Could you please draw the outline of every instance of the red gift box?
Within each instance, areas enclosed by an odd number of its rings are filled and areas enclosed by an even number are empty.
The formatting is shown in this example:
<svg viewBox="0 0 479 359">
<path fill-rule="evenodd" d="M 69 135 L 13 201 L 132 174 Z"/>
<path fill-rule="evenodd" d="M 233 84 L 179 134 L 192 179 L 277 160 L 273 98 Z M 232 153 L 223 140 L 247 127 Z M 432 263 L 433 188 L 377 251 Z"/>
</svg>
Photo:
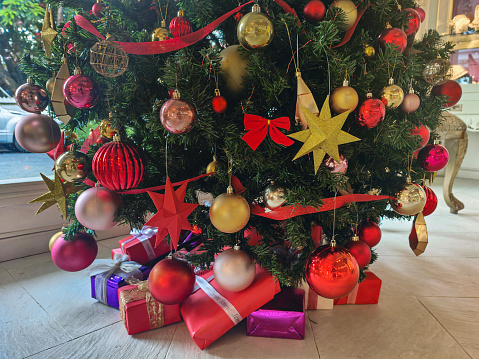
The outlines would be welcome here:
<svg viewBox="0 0 479 359">
<path fill-rule="evenodd" d="M 113 260 L 116 254 L 122 255 L 124 253 L 121 250 L 121 248 L 114 248 L 116 249 L 112 249 L 111 252 L 111 257 Z"/>
<path fill-rule="evenodd" d="M 203 289 L 199 289 L 183 302 L 181 309 L 181 313 L 193 340 L 200 349 L 204 349 L 250 314 L 274 298 L 274 295 L 280 291 L 280 285 L 271 277 L 270 273 L 266 271 L 257 264 L 255 279 L 251 285 L 243 291 L 237 292 L 226 291 L 217 284 L 215 278 L 208 282 L 204 280 L 212 277 L 213 272 L 210 271 L 197 278 L 197 283 L 206 283 L 207 294 Z"/>
<path fill-rule="evenodd" d="M 377 304 L 379 299 L 381 285 L 382 281 L 373 272 L 369 271 L 365 271 L 366 277 L 363 281 L 357 284 L 351 293 L 347 296 L 334 300 L 334 305 L 351 304 Z"/>
<path fill-rule="evenodd" d="M 180 304 L 168 305 L 160 303 L 153 298 L 149 292 L 147 280 L 135 285 L 128 285 L 118 289 L 120 314 L 129 335 L 146 331 L 181 321 L 180 308 Z"/>
<path fill-rule="evenodd" d="M 161 241 L 155 248 L 157 229 L 152 227 L 145 227 L 140 231 L 132 232 L 132 235 L 119 241 L 120 247 L 123 254 L 128 254 L 131 260 L 141 264 L 144 264 L 164 254 L 168 253 L 171 249 L 170 245 L 165 242 L 167 241 Z"/>
</svg>

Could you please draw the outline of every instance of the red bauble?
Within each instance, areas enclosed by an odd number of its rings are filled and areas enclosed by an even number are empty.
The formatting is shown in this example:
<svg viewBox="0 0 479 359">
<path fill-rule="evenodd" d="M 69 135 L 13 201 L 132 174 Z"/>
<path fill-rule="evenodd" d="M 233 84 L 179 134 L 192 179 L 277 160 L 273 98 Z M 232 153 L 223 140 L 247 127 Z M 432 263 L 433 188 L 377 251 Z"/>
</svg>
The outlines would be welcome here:
<svg viewBox="0 0 479 359">
<path fill-rule="evenodd" d="M 421 124 L 419 126 L 415 126 L 415 128 L 410 130 L 411 135 L 416 135 L 420 136 L 422 140 L 421 141 L 420 146 L 415 150 L 417 151 L 423 148 L 428 142 L 430 138 L 430 133 L 429 128 Z"/>
<path fill-rule="evenodd" d="M 214 96 L 211 102 L 213 110 L 217 113 L 222 113 L 226 111 L 227 107 L 227 103 L 226 99 L 222 96 L 220 95 L 218 96 Z"/>
<path fill-rule="evenodd" d="M 378 224 L 369 220 L 367 220 L 362 222 L 359 228 L 358 233 L 359 239 L 367 244 L 371 248 L 375 246 L 380 242 L 381 238 L 381 232 L 380 228 Z"/>
<path fill-rule="evenodd" d="M 202 234 L 203 232 L 202 228 L 197 225 L 198 224 L 194 224 L 193 223 L 191 232 L 196 235 Z"/>
<path fill-rule="evenodd" d="M 425 19 L 425 15 L 426 17 L 425 11 L 421 8 L 414 8 L 414 9 L 418 14 L 420 18 L 421 24 Z"/>
<path fill-rule="evenodd" d="M 303 10 L 303 13 L 305 18 L 308 22 L 312 24 L 316 24 L 319 21 L 324 17 L 326 11 L 325 6 L 321 1 L 317 0 L 310 0 L 305 6 Z"/>
<path fill-rule="evenodd" d="M 93 15 L 99 18 L 103 16 L 103 14 L 101 13 L 105 7 L 105 5 L 97 2 L 92 7 L 92 11 Z"/>
<path fill-rule="evenodd" d="M 426 194 L 426 203 L 422 211 L 423 215 L 423 216 L 427 216 L 431 214 L 436 210 L 438 202 L 437 196 L 436 195 L 432 189 L 426 186 L 422 186 Z"/>
<path fill-rule="evenodd" d="M 424 147 L 418 154 L 418 160 L 421 167 L 426 170 L 430 172 L 436 172 L 442 169 L 448 164 L 449 154 L 447 150 L 444 146 L 437 144 L 429 144 Z"/>
<path fill-rule="evenodd" d="M 349 294 L 354 288 L 358 282 L 359 276 L 359 267 L 357 262 L 353 255 L 346 249 L 340 246 L 333 247 L 329 245 L 319 247 L 311 253 L 308 257 L 305 268 L 306 279 L 309 285 L 317 294 L 326 298 L 334 299 L 343 297 Z"/>
<path fill-rule="evenodd" d="M 168 91 L 168 94 L 170 98 L 173 98 L 173 96 L 175 89 L 172 89 Z"/>
<path fill-rule="evenodd" d="M 133 144 L 120 141 L 116 135 L 113 141 L 102 146 L 96 153 L 92 161 L 92 166 L 93 172 L 96 178 L 101 185 L 113 191 L 121 191 L 131 189 L 137 187 L 143 179 L 146 169 L 146 161 L 140 148 Z"/>
<path fill-rule="evenodd" d="M 97 85 L 91 78 L 85 75 L 79 74 L 71 76 L 64 82 L 63 89 L 63 93 L 67 102 L 74 107 L 81 109 L 88 109 L 94 107 L 98 101 L 99 97 L 99 93 Z"/>
<path fill-rule="evenodd" d="M 193 270 L 186 261 L 166 258 L 161 261 L 154 266 L 150 273 L 148 281 L 149 291 L 154 298 L 161 303 L 166 304 L 175 304 L 180 303 L 190 296 L 193 291 L 195 283 L 195 275 Z"/>
<path fill-rule="evenodd" d="M 178 13 L 178 16 L 172 19 L 169 25 L 169 30 L 173 37 L 178 37 L 186 35 L 192 33 L 192 27 L 190 22 L 184 15 L 183 11 L 181 9 Z"/>
<path fill-rule="evenodd" d="M 371 259 L 371 250 L 369 246 L 363 241 L 359 240 L 352 240 L 347 243 L 346 247 L 355 258 L 357 262 L 360 269 L 364 268 L 370 263 Z"/>
<path fill-rule="evenodd" d="M 392 27 L 384 30 L 380 35 L 378 39 L 380 46 L 384 50 L 386 44 L 390 44 L 396 46 L 396 49 L 402 53 L 406 48 L 407 44 L 407 37 L 406 33 L 402 30 L 398 28 L 392 28 Z"/>
<path fill-rule="evenodd" d="M 71 242 L 64 241 L 64 235 L 60 236 L 53 244 L 51 253 L 53 261 L 57 267 L 65 271 L 74 272 L 82 270 L 88 267 L 93 262 L 97 255 L 98 251 L 98 246 L 93 236 L 83 232 L 79 232 L 73 237 Z"/>
<path fill-rule="evenodd" d="M 421 22 L 420 16 L 415 10 L 410 8 L 405 8 L 407 9 L 403 9 L 403 11 L 408 13 L 408 21 L 406 25 L 406 28 L 405 32 L 407 36 L 410 36 L 417 32 L 420 26 Z"/>
<path fill-rule="evenodd" d="M 459 83 L 453 80 L 449 80 L 442 84 L 434 86 L 432 90 L 431 94 L 438 97 L 443 95 L 447 97 L 447 102 L 442 106 L 446 108 L 453 106 L 461 99 L 462 93 L 462 89 Z"/>
<path fill-rule="evenodd" d="M 384 104 L 381 100 L 374 98 L 369 98 L 362 102 L 358 109 L 356 118 L 356 122 L 362 126 L 369 128 L 373 128 L 375 127 L 384 120 L 386 110 Z"/>
</svg>

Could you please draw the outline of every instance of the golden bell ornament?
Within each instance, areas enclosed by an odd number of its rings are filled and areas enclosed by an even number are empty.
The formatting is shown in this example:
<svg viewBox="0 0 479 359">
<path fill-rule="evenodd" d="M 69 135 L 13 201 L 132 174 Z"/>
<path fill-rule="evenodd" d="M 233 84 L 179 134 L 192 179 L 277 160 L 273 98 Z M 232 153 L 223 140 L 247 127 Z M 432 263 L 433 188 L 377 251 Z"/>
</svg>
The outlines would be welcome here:
<svg viewBox="0 0 479 359">
<path fill-rule="evenodd" d="M 285 195 L 285 190 L 283 186 L 273 182 L 267 186 L 264 192 L 263 197 L 263 201 L 268 209 L 273 209 L 277 208 L 281 206 L 286 202 Z"/>
<path fill-rule="evenodd" d="M 167 39 L 169 34 L 167 29 L 166 28 L 166 24 L 165 20 L 162 20 L 161 22 L 161 26 L 155 29 L 152 34 L 151 39 L 151 41 L 163 41 Z"/>
<path fill-rule="evenodd" d="M 274 31 L 272 22 L 265 14 L 261 13 L 261 9 L 257 3 L 253 7 L 251 12 L 243 16 L 239 22 L 237 28 L 237 36 L 240 43 L 246 50 L 253 51 L 261 50 L 268 46 L 272 42 Z"/>
<path fill-rule="evenodd" d="M 342 27 L 341 28 L 342 32 L 348 30 L 353 26 L 357 19 L 357 7 L 355 3 L 353 1 L 349 0 L 336 0 L 331 4 L 330 8 L 332 8 L 336 7 L 342 9 L 345 20 Z"/>
<path fill-rule="evenodd" d="M 396 212 L 403 215 L 415 215 L 423 210 L 426 203 L 427 197 L 424 189 L 420 186 L 411 182 L 410 178 L 408 178 L 404 187 L 401 191 L 394 196 L 395 198 L 394 200 L 390 200 L 391 208 Z"/>
<path fill-rule="evenodd" d="M 333 110 L 336 114 L 340 114 L 350 110 L 350 112 L 354 111 L 358 104 L 359 98 L 357 93 L 352 87 L 348 86 L 349 84 L 347 80 L 344 79 L 343 86 L 335 89 L 332 93 L 330 99 L 330 105 Z"/>
<path fill-rule="evenodd" d="M 62 154 L 55 162 L 55 170 L 59 177 L 63 180 L 67 182 L 82 182 L 87 178 L 91 171 L 91 165 L 89 157 L 85 154 L 79 151 L 75 150 L 75 146 L 72 144 L 69 151 Z"/>
<path fill-rule="evenodd" d="M 404 99 L 404 91 L 398 86 L 394 84 L 394 81 L 391 77 L 389 80 L 389 85 L 383 88 L 380 94 L 381 100 L 386 107 L 390 109 L 394 109 L 401 105 Z"/>
<path fill-rule="evenodd" d="M 206 173 L 208 174 L 214 172 L 216 172 L 217 169 L 222 168 L 226 168 L 226 166 L 223 162 L 219 161 L 218 162 L 215 155 L 213 158 L 213 161 L 209 163 L 206 169 Z"/>
<path fill-rule="evenodd" d="M 375 55 L 375 50 L 373 46 L 368 45 L 366 46 L 365 46 L 363 50 L 363 54 L 366 59 L 372 59 Z"/>
<path fill-rule="evenodd" d="M 60 231 L 56 233 L 50 238 L 49 243 L 49 249 L 51 252 L 53 245 L 58 238 L 62 235 L 64 234 L 62 233 L 64 232 Z"/>
<path fill-rule="evenodd" d="M 248 202 L 240 195 L 233 193 L 233 188 L 229 186 L 226 193 L 220 195 L 213 200 L 209 212 L 210 219 L 214 227 L 224 233 L 234 233 L 239 231 L 245 227 L 249 220 L 250 216 L 250 208 Z"/>
<path fill-rule="evenodd" d="M 225 83 L 226 90 L 233 95 L 237 95 L 243 90 L 243 78 L 250 76 L 247 70 L 249 62 L 248 54 L 241 53 L 239 49 L 241 45 L 233 45 L 226 48 L 219 53 L 219 57 L 221 58 L 220 63 L 221 72 Z"/>
</svg>

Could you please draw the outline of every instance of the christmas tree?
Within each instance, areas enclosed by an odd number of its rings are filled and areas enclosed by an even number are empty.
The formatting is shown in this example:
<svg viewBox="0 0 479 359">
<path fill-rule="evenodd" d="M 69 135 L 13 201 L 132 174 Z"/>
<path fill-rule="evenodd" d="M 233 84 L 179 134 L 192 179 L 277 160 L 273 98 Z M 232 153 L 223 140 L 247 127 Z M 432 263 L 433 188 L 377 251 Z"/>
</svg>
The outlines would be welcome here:
<svg viewBox="0 0 479 359">
<path fill-rule="evenodd" d="M 62 118 L 64 130 L 79 134 L 79 140 L 70 134 L 60 146 L 76 143 L 70 160 L 81 165 L 72 176 L 57 158 L 58 194 L 38 200 L 50 205 L 62 202 L 70 225 L 64 230 L 67 241 L 80 232 L 102 229 L 102 225 L 117 221 L 138 229 L 147 223 L 158 228 L 158 239 L 177 245 L 181 228 L 201 232 L 204 252 L 187 257 L 195 265 L 206 269 L 225 248 L 237 245 L 285 286 L 296 285 L 305 278 L 306 260 L 320 242 L 321 227 L 324 240 L 334 240 L 337 246 L 349 246 L 356 234 L 372 248 L 381 238 L 376 224 L 383 218 L 411 219 L 422 210 L 427 199 L 420 185 L 430 170 L 423 155 L 418 161 L 413 154 L 435 138 L 447 92 L 448 60 L 452 45 L 442 42 L 437 32 L 430 31 L 421 39 L 414 39 L 421 20 L 413 0 L 335 1 L 266 0 L 246 2 L 223 0 L 172 1 L 164 0 L 105 0 L 95 5 L 88 1 L 61 1 L 77 15 L 58 27 L 55 39 L 44 38 L 46 55 L 40 45 L 23 59 L 23 71 L 41 85 L 53 76 L 50 116 Z M 93 229 L 82 210 L 81 195 L 95 183 L 114 192 L 106 201 L 114 204 L 113 217 Z M 357 259 L 364 269 L 377 258 L 374 249 Z M 60 5 L 60 1 L 48 0 L 53 9 Z M 93 159 L 93 172 L 87 169 Z M 78 153 L 81 147 L 87 158 Z"/>
</svg>

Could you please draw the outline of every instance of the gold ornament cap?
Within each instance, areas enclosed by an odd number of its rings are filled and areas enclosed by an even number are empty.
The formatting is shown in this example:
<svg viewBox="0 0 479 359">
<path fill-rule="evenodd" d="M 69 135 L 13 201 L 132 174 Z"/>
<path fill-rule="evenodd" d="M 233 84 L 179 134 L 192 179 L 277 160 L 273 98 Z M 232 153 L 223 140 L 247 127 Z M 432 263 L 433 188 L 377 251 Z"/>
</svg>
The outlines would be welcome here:
<svg viewBox="0 0 479 359">
<path fill-rule="evenodd" d="M 184 11 L 181 9 L 180 9 L 177 14 L 178 17 L 183 17 L 184 15 Z"/>
<path fill-rule="evenodd" d="M 240 250 L 241 248 L 239 244 L 237 244 L 232 248 L 235 250 Z"/>
<path fill-rule="evenodd" d="M 393 85 L 394 83 L 394 79 L 391 77 L 388 82 L 389 85 Z"/>
<path fill-rule="evenodd" d="M 81 75 L 82 73 L 82 72 L 81 68 L 77 66 L 74 71 L 74 75 Z"/>
<path fill-rule="evenodd" d="M 113 136 L 113 141 L 116 142 L 120 142 L 121 140 L 120 136 L 118 133 Z"/>
<path fill-rule="evenodd" d="M 354 242 L 356 242 L 360 240 L 358 235 L 356 234 L 352 236 L 351 240 Z"/>
<path fill-rule="evenodd" d="M 30 75 L 27 80 L 27 83 L 32 85 L 36 83 L 35 82 L 34 80 Z"/>
<path fill-rule="evenodd" d="M 259 5 L 258 4 L 254 4 L 254 6 L 252 8 L 252 12 L 259 13 L 261 12 L 261 9 Z"/>
<path fill-rule="evenodd" d="M 179 89 L 175 89 L 173 93 L 173 99 L 180 99 L 181 96 L 179 91 L 177 90 Z"/>
<path fill-rule="evenodd" d="M 343 82 L 343 86 L 349 86 L 349 81 L 346 79 L 344 79 Z"/>
</svg>

